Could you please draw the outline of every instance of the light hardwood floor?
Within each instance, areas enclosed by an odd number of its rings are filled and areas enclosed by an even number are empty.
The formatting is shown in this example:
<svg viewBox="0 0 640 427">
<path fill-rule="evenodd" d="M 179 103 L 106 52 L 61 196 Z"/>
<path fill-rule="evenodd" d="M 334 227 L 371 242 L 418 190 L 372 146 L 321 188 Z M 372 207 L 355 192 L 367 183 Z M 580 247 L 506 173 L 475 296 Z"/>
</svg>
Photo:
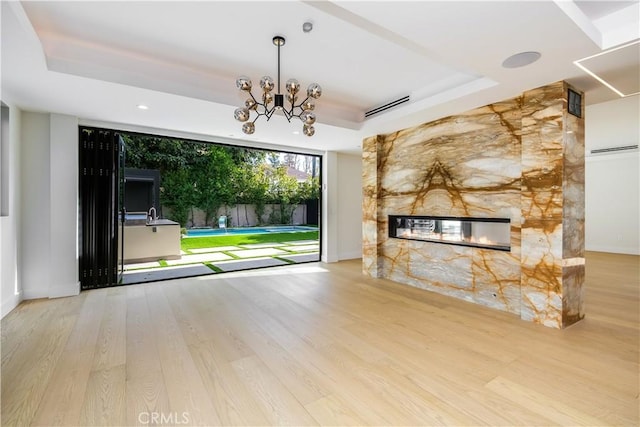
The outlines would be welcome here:
<svg viewBox="0 0 640 427">
<path fill-rule="evenodd" d="M 586 319 L 565 330 L 554 330 L 520 320 L 515 316 L 387 281 L 367 279 L 360 274 L 360 261 L 315 264 L 89 291 L 77 297 L 25 302 L 2 320 L 2 425 L 317 425 L 638 425 L 639 323 L 639 256 L 587 253 Z"/>
</svg>

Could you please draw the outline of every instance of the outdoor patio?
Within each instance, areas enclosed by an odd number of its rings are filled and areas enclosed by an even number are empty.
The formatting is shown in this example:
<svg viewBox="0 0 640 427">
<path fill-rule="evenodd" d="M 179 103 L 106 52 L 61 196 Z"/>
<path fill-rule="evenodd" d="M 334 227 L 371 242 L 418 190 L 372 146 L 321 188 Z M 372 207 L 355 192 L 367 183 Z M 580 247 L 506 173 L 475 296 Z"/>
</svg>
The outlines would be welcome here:
<svg viewBox="0 0 640 427">
<path fill-rule="evenodd" d="M 175 260 L 160 261 L 126 264 L 122 284 L 128 284 L 226 272 L 256 268 L 269 267 L 308 262 L 319 261 L 319 240 L 295 240 L 297 241 L 269 242 L 253 244 L 242 244 L 204 248 L 198 248 L 183 250 L 181 259 Z"/>
</svg>

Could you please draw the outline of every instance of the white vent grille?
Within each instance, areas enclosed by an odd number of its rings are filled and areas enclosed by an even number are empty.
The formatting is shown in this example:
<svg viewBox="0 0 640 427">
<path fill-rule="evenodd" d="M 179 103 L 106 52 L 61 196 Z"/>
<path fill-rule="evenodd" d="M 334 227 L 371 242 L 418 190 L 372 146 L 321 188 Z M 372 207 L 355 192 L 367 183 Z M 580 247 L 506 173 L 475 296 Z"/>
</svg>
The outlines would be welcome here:
<svg viewBox="0 0 640 427">
<path fill-rule="evenodd" d="M 410 98 L 409 95 L 390 102 L 381 106 L 377 107 L 365 112 L 365 118 L 367 118 L 385 111 L 398 106 L 407 102 L 409 102 Z"/>
<path fill-rule="evenodd" d="M 615 153 L 623 151 L 637 150 L 639 145 L 635 144 L 637 145 L 631 145 L 615 147 L 606 148 L 598 149 L 594 149 L 589 152 L 592 154 L 608 154 Z"/>
</svg>

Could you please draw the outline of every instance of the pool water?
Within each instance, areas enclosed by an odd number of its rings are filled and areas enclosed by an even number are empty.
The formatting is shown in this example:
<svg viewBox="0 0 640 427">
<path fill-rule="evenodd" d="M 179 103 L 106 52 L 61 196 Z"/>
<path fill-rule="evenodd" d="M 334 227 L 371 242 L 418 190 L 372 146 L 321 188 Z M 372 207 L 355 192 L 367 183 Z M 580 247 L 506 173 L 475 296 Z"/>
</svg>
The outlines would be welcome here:
<svg viewBox="0 0 640 427">
<path fill-rule="evenodd" d="M 201 237 L 212 236 L 235 235 L 258 234 L 281 233 L 290 233 L 312 231 L 317 231 L 317 228 L 304 226 L 275 226 L 273 227 L 256 227 L 234 228 L 224 229 L 202 228 L 187 230 L 186 237 Z"/>
</svg>

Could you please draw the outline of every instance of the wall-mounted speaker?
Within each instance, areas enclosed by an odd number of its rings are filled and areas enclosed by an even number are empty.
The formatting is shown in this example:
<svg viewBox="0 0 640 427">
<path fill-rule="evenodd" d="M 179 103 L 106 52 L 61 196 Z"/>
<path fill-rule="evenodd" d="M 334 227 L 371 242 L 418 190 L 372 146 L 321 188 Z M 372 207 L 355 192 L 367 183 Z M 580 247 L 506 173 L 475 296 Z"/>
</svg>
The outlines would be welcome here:
<svg viewBox="0 0 640 427">
<path fill-rule="evenodd" d="M 568 89 L 568 112 L 571 114 L 580 118 L 582 118 L 582 96 L 578 93 L 571 89 Z"/>
</svg>

